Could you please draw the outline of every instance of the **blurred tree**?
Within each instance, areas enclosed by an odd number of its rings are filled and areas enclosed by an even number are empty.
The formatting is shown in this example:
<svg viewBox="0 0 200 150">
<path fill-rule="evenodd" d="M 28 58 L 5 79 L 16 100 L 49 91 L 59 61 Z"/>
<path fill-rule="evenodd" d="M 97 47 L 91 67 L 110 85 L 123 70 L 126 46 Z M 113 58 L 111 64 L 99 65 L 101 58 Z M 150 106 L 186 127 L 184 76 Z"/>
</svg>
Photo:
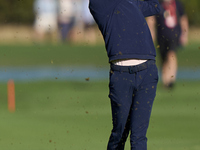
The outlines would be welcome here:
<svg viewBox="0 0 200 150">
<path fill-rule="evenodd" d="M 200 25 L 200 16 L 199 18 L 200 14 L 200 0 L 182 0 L 183 4 L 184 2 L 186 12 L 189 18 L 189 21 L 191 25 Z"/>
<path fill-rule="evenodd" d="M 1 0 L 0 3 L 0 22 L 5 24 L 6 23 L 11 23 L 24 24 L 28 24 L 32 23 L 34 19 L 33 8 L 33 1 L 35 0 Z"/>
</svg>

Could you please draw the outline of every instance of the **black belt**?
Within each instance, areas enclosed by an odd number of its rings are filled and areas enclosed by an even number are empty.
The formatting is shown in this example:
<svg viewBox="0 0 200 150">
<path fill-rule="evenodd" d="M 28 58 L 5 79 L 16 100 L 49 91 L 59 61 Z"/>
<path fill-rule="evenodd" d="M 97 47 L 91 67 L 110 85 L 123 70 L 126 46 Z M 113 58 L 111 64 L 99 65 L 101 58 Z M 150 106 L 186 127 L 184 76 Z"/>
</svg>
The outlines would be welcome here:
<svg viewBox="0 0 200 150">
<path fill-rule="evenodd" d="M 138 65 L 132 66 L 122 66 L 111 64 L 111 70 L 113 71 L 128 72 L 131 74 L 133 74 L 133 73 L 147 69 L 149 65 L 151 65 L 155 64 L 155 60 L 147 60 L 147 61 Z"/>
</svg>

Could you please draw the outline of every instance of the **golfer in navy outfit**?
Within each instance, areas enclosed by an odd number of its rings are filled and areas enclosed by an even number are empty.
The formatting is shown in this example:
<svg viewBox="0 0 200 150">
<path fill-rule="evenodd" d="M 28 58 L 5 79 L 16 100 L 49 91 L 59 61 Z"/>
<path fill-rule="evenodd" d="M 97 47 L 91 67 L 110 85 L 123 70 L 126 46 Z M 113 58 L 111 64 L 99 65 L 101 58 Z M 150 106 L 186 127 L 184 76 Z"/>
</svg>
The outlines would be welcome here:
<svg viewBox="0 0 200 150">
<path fill-rule="evenodd" d="M 157 0 L 90 0 L 89 8 L 103 36 L 110 65 L 109 97 L 111 101 L 113 127 L 107 147 L 107 150 L 124 150 L 126 140 L 130 131 L 131 150 L 147 150 L 147 141 L 146 134 L 149 123 L 153 102 L 155 97 L 158 79 L 158 71 L 155 62 L 156 53 L 154 45 L 145 17 L 151 16 L 159 13 L 160 7 Z"/>
</svg>

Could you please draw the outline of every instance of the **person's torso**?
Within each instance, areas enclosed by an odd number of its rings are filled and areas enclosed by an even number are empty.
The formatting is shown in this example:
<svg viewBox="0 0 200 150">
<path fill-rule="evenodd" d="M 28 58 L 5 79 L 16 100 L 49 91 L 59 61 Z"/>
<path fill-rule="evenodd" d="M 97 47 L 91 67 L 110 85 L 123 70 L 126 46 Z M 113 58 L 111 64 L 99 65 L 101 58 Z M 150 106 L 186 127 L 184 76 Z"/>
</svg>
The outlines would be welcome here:
<svg viewBox="0 0 200 150">
<path fill-rule="evenodd" d="M 136 58 L 139 59 L 154 59 L 156 55 L 154 46 L 149 29 L 143 14 L 138 6 L 138 0 L 110 0 L 104 1 L 94 0 L 90 2 L 90 10 L 100 29 L 104 38 L 108 55 L 110 61 L 118 59 Z"/>
</svg>

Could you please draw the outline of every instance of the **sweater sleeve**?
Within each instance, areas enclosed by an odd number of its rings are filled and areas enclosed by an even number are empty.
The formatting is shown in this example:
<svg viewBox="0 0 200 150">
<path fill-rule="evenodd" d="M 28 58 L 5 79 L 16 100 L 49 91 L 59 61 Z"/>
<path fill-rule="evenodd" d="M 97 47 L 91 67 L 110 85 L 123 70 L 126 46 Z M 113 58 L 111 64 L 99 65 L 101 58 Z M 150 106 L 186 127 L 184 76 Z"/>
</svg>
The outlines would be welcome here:
<svg viewBox="0 0 200 150">
<path fill-rule="evenodd" d="M 122 0 L 88 0 L 90 1 L 89 6 L 89 8 L 90 10 L 95 12 L 96 13 L 101 14 L 105 14 L 105 12 L 109 11 L 111 9 L 120 1 Z"/>
<path fill-rule="evenodd" d="M 158 14 L 160 11 L 160 5 L 158 1 L 159 0 L 147 0 L 141 1 L 143 0 L 138 0 L 138 6 L 142 12 L 144 16 L 145 17 L 152 16 Z"/>
</svg>

